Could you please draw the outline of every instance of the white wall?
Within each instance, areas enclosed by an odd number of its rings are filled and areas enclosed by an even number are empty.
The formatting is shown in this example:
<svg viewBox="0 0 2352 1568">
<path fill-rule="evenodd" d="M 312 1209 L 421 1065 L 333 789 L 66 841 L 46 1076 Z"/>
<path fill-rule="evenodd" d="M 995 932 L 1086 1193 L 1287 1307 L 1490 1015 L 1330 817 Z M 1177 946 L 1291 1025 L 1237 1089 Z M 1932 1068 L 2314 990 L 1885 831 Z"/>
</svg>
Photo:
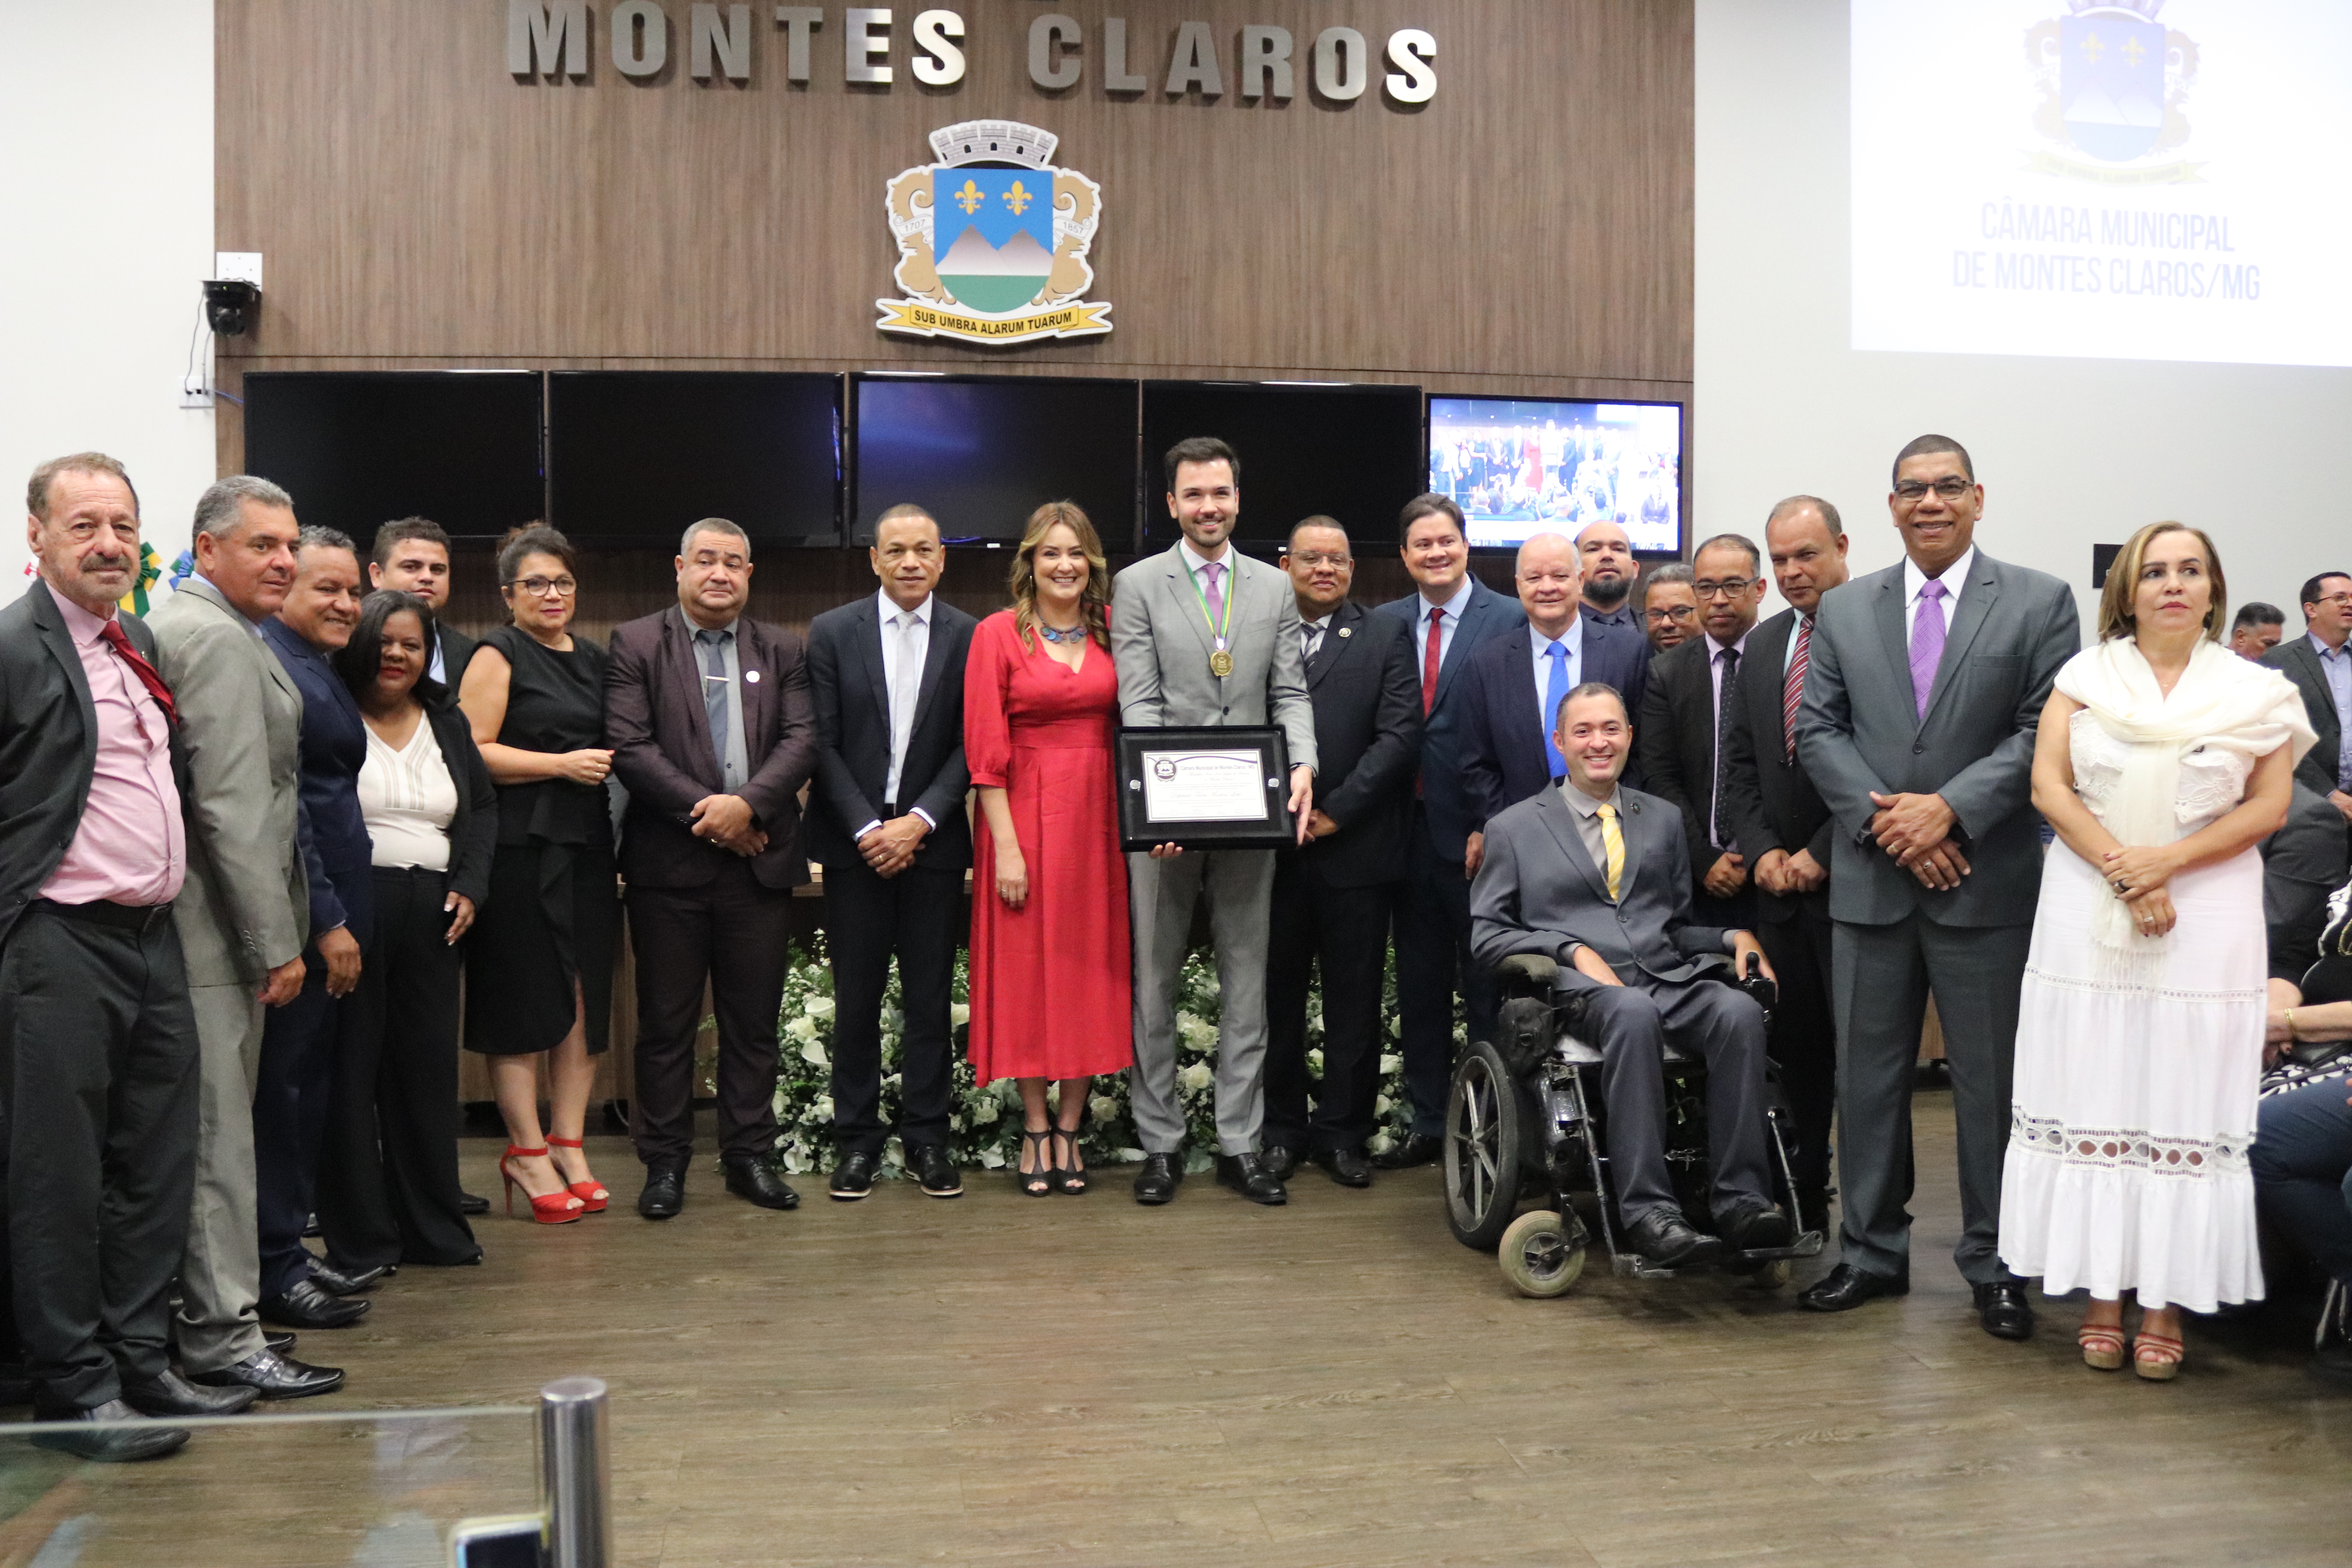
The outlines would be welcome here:
<svg viewBox="0 0 2352 1568">
<path fill-rule="evenodd" d="M 2236 604 L 2258 597 L 2288 608 L 2306 575 L 2352 562 L 2337 473 L 2352 430 L 2352 371 L 1850 351 L 1846 0 L 1697 0 L 1694 540 L 1731 529 L 1757 536 L 1772 500 L 1799 490 L 1827 496 L 1845 513 L 1857 571 L 1892 564 L 1901 554 L 1885 504 L 1892 455 L 1914 435 L 1939 431 L 1969 446 L 1988 499 L 1977 539 L 1993 555 L 2059 574 L 2076 588 L 2088 632 L 2095 610 L 2089 575 L 2092 543 L 2120 542 L 2143 522 L 2178 517 L 2214 534 Z M 1933 110 L 1925 62 L 1918 85 L 1923 113 Z"/>
<path fill-rule="evenodd" d="M 42 459 L 95 447 L 123 460 L 140 491 L 146 534 L 166 566 L 186 544 L 194 500 L 215 475 L 213 414 L 179 408 L 177 394 L 198 311 L 198 284 L 213 268 L 214 10 L 210 0 L 113 0 L 109 4 L 16 4 L 0 10 L 0 53 L 13 63 L 0 111 L 0 202 L 16 238 L 0 249 L 0 307 L 7 321 L 0 393 L 0 600 L 15 597 L 29 569 L 19 500 L 26 477 Z"/>
</svg>

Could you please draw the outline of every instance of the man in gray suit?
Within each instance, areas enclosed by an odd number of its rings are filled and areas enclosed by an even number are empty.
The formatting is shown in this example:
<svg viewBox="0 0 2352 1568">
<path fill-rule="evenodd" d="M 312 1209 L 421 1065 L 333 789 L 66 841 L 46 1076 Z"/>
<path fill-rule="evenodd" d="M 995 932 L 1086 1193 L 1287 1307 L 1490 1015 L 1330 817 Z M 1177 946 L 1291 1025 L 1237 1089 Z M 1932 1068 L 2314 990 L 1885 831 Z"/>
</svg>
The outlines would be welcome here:
<svg viewBox="0 0 2352 1568">
<path fill-rule="evenodd" d="M 1298 614 L 1290 579 L 1281 569 L 1244 557 L 1230 542 L 1238 510 L 1238 458 L 1222 439 L 1194 437 L 1180 442 L 1166 454 L 1167 503 L 1184 537 L 1173 549 L 1131 564 L 1116 578 L 1110 622 L 1123 723 L 1131 727 L 1282 726 L 1291 763 L 1289 807 L 1304 842 L 1317 758 L 1315 722 L 1305 677 Z M 1191 852 L 1165 844 L 1129 857 L 1134 960 L 1132 1109 L 1147 1155 L 1134 1185 L 1139 1204 L 1166 1204 L 1180 1183 L 1185 1120 L 1177 1088 L 1174 993 L 1195 905 L 1205 896 L 1219 961 L 1222 1010 L 1215 1088 L 1219 1180 L 1255 1203 L 1286 1203 L 1285 1186 L 1258 1158 L 1265 1032 L 1265 960 L 1275 855 L 1265 849 Z"/>
<path fill-rule="evenodd" d="M 270 1350 L 257 1321 L 259 1286 L 252 1110 L 266 1007 L 283 1005 L 301 991 L 308 930 L 309 884 L 299 817 L 299 690 L 264 641 L 258 624 L 282 605 L 294 578 L 298 527 L 289 496 L 268 480 L 242 475 L 217 481 L 199 499 L 194 520 L 195 574 L 150 616 L 161 672 L 177 700 L 189 765 L 188 874 L 173 915 L 183 945 L 200 1048 L 200 1121 L 192 1220 L 181 1272 L 183 1300 L 176 1325 L 181 1361 L 194 1383 L 255 1387 L 266 1400 L 326 1393 L 342 1383 L 340 1370 L 310 1366 Z"/>
<path fill-rule="evenodd" d="M 1585 997 L 1591 1041 L 1602 1052 L 1607 1149 L 1628 1244 L 1650 1261 L 1670 1267 L 1701 1262 L 1723 1249 L 1786 1247 L 1793 1237 L 1790 1217 L 1770 1199 L 1765 1097 L 1766 1016 L 1754 998 L 1707 977 L 1699 959 L 1723 953 L 1771 977 L 1772 970 L 1752 932 L 1692 924 L 1692 881 L 1683 819 L 1675 804 L 1620 785 L 1633 738 L 1622 694 L 1604 683 L 1577 685 L 1558 706 L 1553 740 L 1569 770 L 1563 785 L 1541 790 L 1488 820 L 1482 865 L 1471 889 L 1474 952 L 1489 969 L 1512 953 L 1537 953 L 1559 963 L 1559 990 Z M 1682 1214 L 1666 1163 L 1663 1049 L 1668 1039 L 1705 1058 L 1715 1236 L 1700 1235 Z"/>
<path fill-rule="evenodd" d="M 2022 1340 L 2034 1321 L 2021 1281 L 2001 1265 L 1995 1248 L 2019 1001 L 2043 858 L 2037 816 L 2030 806 L 2030 773 L 2039 717 L 2057 670 L 2081 645 L 2074 595 L 2060 579 L 1990 559 L 1972 543 L 1984 493 L 1959 443 L 1934 435 L 1916 437 L 1897 455 L 1889 504 L 1907 560 L 1827 593 L 1819 603 L 1798 730 L 1799 758 L 1834 818 L 1830 883 L 1838 1062 L 1843 1262 L 1800 1299 L 1808 1309 L 1832 1312 L 1907 1290 L 1913 1068 L 1931 989 L 1942 1021 L 1954 1093 L 1964 1231 L 1954 1255 L 1988 1333 Z"/>
</svg>

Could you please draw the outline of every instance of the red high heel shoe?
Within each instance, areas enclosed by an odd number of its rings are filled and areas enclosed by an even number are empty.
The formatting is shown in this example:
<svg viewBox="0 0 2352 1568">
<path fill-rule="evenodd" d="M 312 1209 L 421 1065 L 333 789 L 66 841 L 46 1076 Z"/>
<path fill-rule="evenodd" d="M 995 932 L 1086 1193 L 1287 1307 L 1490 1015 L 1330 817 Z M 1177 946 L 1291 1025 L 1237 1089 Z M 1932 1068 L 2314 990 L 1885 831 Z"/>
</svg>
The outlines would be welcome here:
<svg viewBox="0 0 2352 1568">
<path fill-rule="evenodd" d="M 590 1214 L 605 1211 L 608 1207 L 609 1191 L 601 1184 L 592 1179 L 570 1184 L 568 1189 L 583 1205 L 582 1212 Z M 584 1140 L 558 1138 L 551 1135 L 545 1140 L 551 1146 L 559 1146 L 575 1150 L 584 1150 Z"/>
<path fill-rule="evenodd" d="M 543 1158 L 549 1155 L 548 1148 L 528 1149 L 509 1144 L 500 1159 L 499 1169 L 504 1184 L 507 1215 L 513 1218 L 512 1201 L 517 1187 L 523 1187 L 534 1222 L 541 1224 L 562 1224 L 575 1221 L 584 1213 L 583 1201 L 568 1189 L 544 1194 L 530 1194 L 519 1177 L 509 1167 L 509 1161 L 520 1158 Z"/>
</svg>

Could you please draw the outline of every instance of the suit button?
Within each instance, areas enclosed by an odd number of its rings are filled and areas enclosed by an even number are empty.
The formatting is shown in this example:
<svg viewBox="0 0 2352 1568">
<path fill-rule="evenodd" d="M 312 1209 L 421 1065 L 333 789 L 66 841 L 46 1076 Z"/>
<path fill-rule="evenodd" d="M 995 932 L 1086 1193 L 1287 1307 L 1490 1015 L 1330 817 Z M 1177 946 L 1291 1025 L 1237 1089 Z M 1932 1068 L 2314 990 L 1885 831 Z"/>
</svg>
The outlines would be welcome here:
<svg viewBox="0 0 2352 1568">
<path fill-rule="evenodd" d="M 1925 748 L 1924 743 L 1915 743 L 1913 750 L 1915 755 L 1924 753 Z"/>
<path fill-rule="evenodd" d="M 1230 716 L 1230 707 L 1221 708 L 1221 714 L 1226 716 Z"/>
</svg>

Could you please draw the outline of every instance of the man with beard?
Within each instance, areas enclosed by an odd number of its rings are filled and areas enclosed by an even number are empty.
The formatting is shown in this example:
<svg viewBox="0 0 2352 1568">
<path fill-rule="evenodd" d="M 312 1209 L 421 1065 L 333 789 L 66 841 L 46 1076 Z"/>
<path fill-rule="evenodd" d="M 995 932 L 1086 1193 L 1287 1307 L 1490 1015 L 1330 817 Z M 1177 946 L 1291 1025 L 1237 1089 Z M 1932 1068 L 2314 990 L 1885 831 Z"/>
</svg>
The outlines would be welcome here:
<svg viewBox="0 0 2352 1568">
<path fill-rule="evenodd" d="M 1631 601 L 1640 573 L 1625 530 L 1613 521 L 1604 521 L 1590 523 L 1575 536 L 1583 573 L 1581 618 L 1590 624 L 1641 630 L 1641 616 Z M 1645 668 L 1652 652 L 1645 645 L 1638 655 Z"/>
</svg>

